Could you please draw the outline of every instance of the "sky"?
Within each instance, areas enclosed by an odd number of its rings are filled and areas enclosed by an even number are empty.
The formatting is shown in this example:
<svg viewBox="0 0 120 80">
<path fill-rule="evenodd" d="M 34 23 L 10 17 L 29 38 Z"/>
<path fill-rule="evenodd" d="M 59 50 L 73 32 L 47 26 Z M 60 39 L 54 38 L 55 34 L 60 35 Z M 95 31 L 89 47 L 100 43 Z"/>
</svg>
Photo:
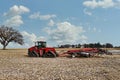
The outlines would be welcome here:
<svg viewBox="0 0 120 80">
<path fill-rule="evenodd" d="M 36 41 L 46 41 L 48 44 L 48 46 L 55 46 L 63 44 L 76 44 L 81 43 L 79 44 L 90 43 L 95 43 L 100 42 L 101 44 L 110 43 L 114 45 L 115 46 L 119 46 L 120 44 L 120 36 L 119 38 L 120 30 L 120 0 L 0 0 L 0 25 L 6 25 L 10 27 L 12 27 L 17 30 L 23 35 L 25 44 L 21 46 L 15 43 L 10 43 L 8 47 L 11 48 L 26 48 L 30 47 L 35 44 L 33 43 Z M 0 47 L 2 47 L 1 43 Z"/>
</svg>

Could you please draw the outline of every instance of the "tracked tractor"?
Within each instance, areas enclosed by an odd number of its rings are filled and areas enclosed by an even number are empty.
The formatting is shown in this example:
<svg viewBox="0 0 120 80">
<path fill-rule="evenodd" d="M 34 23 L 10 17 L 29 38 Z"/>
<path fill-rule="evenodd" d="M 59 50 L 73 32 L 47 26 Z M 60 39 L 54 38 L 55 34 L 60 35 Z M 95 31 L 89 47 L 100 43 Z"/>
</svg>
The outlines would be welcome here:
<svg viewBox="0 0 120 80">
<path fill-rule="evenodd" d="M 58 55 L 55 50 L 55 48 L 50 47 L 46 47 L 46 42 L 44 41 L 36 41 L 35 44 L 35 46 L 29 48 L 28 51 L 28 56 L 31 57 L 57 57 Z"/>
</svg>

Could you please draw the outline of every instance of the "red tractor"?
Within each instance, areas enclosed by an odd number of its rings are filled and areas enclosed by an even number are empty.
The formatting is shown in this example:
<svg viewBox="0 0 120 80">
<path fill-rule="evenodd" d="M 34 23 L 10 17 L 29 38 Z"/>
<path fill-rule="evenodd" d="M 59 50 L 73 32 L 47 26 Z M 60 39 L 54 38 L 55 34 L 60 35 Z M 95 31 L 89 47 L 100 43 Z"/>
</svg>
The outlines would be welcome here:
<svg viewBox="0 0 120 80">
<path fill-rule="evenodd" d="M 35 41 L 35 46 L 32 47 L 28 49 L 28 56 L 33 57 L 54 57 L 58 56 L 58 55 L 55 50 L 55 48 L 47 47 L 46 46 L 46 42 L 44 41 L 37 41 L 36 43 Z"/>
</svg>

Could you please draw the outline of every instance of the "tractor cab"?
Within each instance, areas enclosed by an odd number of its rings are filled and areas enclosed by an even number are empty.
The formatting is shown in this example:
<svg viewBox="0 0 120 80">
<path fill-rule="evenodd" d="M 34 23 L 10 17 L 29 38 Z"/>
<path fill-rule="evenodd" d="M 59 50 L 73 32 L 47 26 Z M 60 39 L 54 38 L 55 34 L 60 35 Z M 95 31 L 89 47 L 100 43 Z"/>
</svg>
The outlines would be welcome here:
<svg viewBox="0 0 120 80">
<path fill-rule="evenodd" d="M 41 48 L 46 48 L 46 42 L 44 41 L 36 41 L 35 44 L 36 47 Z"/>
</svg>

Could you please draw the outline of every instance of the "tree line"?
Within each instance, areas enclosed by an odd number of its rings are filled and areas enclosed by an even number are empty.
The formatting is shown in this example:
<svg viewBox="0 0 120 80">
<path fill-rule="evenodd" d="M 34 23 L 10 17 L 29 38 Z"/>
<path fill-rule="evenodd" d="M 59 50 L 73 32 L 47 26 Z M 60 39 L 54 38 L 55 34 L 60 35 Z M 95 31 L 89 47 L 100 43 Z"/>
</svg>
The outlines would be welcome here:
<svg viewBox="0 0 120 80">
<path fill-rule="evenodd" d="M 95 43 L 83 44 L 71 44 L 73 45 L 70 44 L 58 45 L 58 48 L 82 48 L 80 47 L 89 48 L 113 48 L 114 46 L 110 43 L 108 43 L 102 44 L 98 42 L 99 43 Z"/>
</svg>

